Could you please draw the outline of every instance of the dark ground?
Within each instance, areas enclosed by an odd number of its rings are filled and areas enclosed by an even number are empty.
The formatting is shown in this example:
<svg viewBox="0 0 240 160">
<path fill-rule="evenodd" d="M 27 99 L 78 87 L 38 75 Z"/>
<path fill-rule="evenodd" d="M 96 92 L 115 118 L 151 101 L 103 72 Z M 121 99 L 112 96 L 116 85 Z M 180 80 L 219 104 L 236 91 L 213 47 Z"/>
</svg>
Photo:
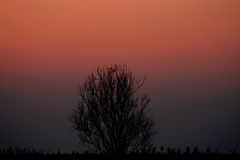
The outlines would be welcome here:
<svg viewBox="0 0 240 160">
<path fill-rule="evenodd" d="M 190 155 L 180 154 L 159 154 L 156 153 L 152 154 L 138 154 L 118 155 L 112 155 L 82 154 L 53 154 L 49 155 L 43 154 L 14 154 L 10 155 L 10 154 L 5 155 L 1 155 L 0 158 L 1 160 L 6 159 L 17 159 L 36 160 L 103 160 L 107 159 L 132 160 L 146 160 L 144 159 L 152 160 L 150 159 L 157 160 L 229 160 L 240 160 L 240 155 L 238 154 L 199 154 L 195 155 L 191 154 Z"/>
<path fill-rule="evenodd" d="M 73 152 L 68 154 L 62 153 L 59 151 L 55 152 L 49 151 L 45 151 L 43 150 L 37 151 L 33 149 L 24 149 L 14 148 L 8 148 L 0 149 L 0 160 L 10 159 L 15 160 L 21 159 L 26 160 L 106 160 L 110 159 L 119 160 L 240 160 L 240 152 L 238 151 L 238 147 L 225 153 L 218 152 L 219 147 L 215 150 L 212 150 L 208 147 L 206 151 L 199 151 L 198 147 L 193 148 L 187 147 L 185 151 L 181 151 L 180 149 L 169 149 L 171 148 L 164 149 L 162 146 L 161 151 L 158 152 L 154 150 L 150 152 L 141 153 L 137 153 L 117 155 L 101 154 L 81 153 Z"/>
</svg>

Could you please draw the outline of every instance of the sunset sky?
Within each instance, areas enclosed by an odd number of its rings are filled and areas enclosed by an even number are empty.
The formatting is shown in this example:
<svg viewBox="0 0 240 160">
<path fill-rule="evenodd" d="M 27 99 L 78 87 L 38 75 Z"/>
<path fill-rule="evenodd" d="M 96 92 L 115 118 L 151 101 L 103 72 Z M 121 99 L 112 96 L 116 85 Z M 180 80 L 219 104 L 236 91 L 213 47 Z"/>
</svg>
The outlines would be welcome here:
<svg viewBox="0 0 240 160">
<path fill-rule="evenodd" d="M 0 7 L 0 147 L 14 146 L 27 148 L 60 149 L 64 151 L 81 150 L 77 145 L 78 140 L 67 118 L 77 99 L 75 88 L 86 79 L 88 73 L 92 71 L 98 66 L 117 64 L 127 64 L 131 70 L 139 77 L 146 76 L 146 83 L 142 91 L 151 97 L 152 114 L 159 126 L 159 135 L 154 139 L 156 146 L 184 147 L 198 145 L 202 147 L 210 146 L 214 148 L 221 144 L 223 148 L 231 149 L 240 144 L 240 123 L 239 119 L 240 111 L 240 0 L 234 0 L 82 0 L 0 0 Z"/>
</svg>

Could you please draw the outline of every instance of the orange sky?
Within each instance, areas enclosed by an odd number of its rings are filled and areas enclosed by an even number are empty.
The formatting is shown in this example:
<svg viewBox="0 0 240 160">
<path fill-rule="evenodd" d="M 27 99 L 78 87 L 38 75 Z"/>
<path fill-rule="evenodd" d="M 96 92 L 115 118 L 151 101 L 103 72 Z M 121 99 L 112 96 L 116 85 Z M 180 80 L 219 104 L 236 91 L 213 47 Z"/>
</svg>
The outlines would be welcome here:
<svg viewBox="0 0 240 160">
<path fill-rule="evenodd" d="M 150 75 L 167 73 L 178 74 L 192 74 L 196 76 L 204 74 L 217 74 L 223 73 L 227 75 L 234 76 L 239 73 L 240 49 L 240 34 L 239 30 L 240 26 L 240 0 L 200 0 L 196 1 L 188 0 L 181 1 L 175 0 L 168 0 L 164 1 L 154 0 L 134 0 L 126 1 L 118 0 L 114 1 L 110 0 L 89 0 L 85 1 L 73 0 L 25 0 L 21 1 L 15 0 L 0 1 L 0 58 L 1 66 L 0 71 L 6 75 L 19 75 L 47 77 L 53 75 L 69 75 L 84 71 L 88 72 L 98 65 L 102 65 L 116 63 L 126 63 L 136 70 L 143 73 L 149 73 Z"/>
<path fill-rule="evenodd" d="M 67 148 L 71 151 L 77 142 L 69 132 L 70 125 L 65 120 L 75 100 L 74 89 L 96 66 L 118 63 L 126 63 L 133 72 L 141 75 L 146 74 L 147 80 L 145 90 L 152 99 L 151 104 L 157 121 L 161 124 L 160 129 L 159 144 L 187 145 L 216 144 L 216 149 L 219 144 L 229 144 L 232 148 L 240 144 L 238 124 L 239 120 L 240 64 L 240 0 L 0 0 L 0 126 L 5 129 L 0 135 L 1 144 L 13 146 L 26 144 L 33 148 L 37 145 L 43 148 Z"/>
</svg>

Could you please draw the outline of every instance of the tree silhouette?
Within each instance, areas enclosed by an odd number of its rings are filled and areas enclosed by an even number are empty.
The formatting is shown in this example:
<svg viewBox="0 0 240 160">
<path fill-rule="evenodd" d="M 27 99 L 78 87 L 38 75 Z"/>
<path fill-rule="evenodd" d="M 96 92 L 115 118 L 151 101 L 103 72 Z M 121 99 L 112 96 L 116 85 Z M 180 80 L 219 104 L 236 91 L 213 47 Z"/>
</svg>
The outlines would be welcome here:
<svg viewBox="0 0 240 160">
<path fill-rule="evenodd" d="M 152 139 L 155 133 L 154 126 L 155 124 L 148 114 L 150 110 L 147 106 L 151 99 L 146 95 L 137 96 L 137 93 L 144 83 L 146 79 L 136 79 L 132 72 L 130 72 L 126 65 L 113 65 L 109 67 L 98 67 L 97 70 L 88 75 L 87 80 L 76 89 L 79 96 L 79 100 L 73 111 L 71 113 L 70 120 L 74 129 L 78 132 L 78 136 L 81 144 L 87 145 L 91 151 L 96 151 L 99 153 L 118 154 L 136 152 L 145 152 L 153 149 Z"/>
</svg>

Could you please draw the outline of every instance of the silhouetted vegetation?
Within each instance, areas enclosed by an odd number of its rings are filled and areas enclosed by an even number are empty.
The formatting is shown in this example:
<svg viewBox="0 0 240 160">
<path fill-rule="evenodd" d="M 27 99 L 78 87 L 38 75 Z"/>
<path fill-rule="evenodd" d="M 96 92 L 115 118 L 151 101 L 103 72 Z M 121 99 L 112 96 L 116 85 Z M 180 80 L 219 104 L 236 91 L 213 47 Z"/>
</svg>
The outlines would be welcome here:
<svg viewBox="0 0 240 160">
<path fill-rule="evenodd" d="M 167 148 L 161 147 L 159 152 L 150 152 L 140 153 L 118 154 L 119 155 L 113 154 L 106 154 L 80 153 L 76 152 L 68 153 L 62 153 L 59 151 L 53 152 L 55 151 L 45 151 L 41 150 L 39 151 L 32 149 L 28 150 L 28 149 L 11 148 L 1 149 L 0 152 L 0 159 L 43 159 L 43 160 L 47 159 L 56 160 L 60 159 L 65 160 L 65 159 L 69 160 L 73 160 L 77 159 L 82 160 L 88 160 L 115 159 L 121 159 L 125 160 L 132 159 L 130 160 L 141 159 L 145 159 L 166 160 L 170 159 L 195 160 L 216 160 L 220 159 L 225 160 L 231 159 L 229 160 L 240 160 L 240 155 L 238 151 L 237 153 L 236 147 L 228 152 L 226 153 L 219 153 L 215 152 L 216 149 L 211 150 L 209 147 L 204 151 L 199 150 L 197 146 L 193 148 L 188 147 L 184 150 L 182 152 L 180 148 Z M 205 152 L 208 150 L 210 152 Z"/>
<path fill-rule="evenodd" d="M 140 152 L 151 152 L 154 148 L 151 141 L 155 133 L 153 120 L 147 115 L 150 110 L 147 106 L 151 99 L 146 95 L 136 95 L 144 83 L 144 79 L 137 79 L 128 69 L 126 65 L 114 65 L 109 67 L 98 67 L 96 71 L 92 72 L 84 83 L 78 87 L 79 102 L 71 114 L 70 119 L 74 129 L 78 132 L 78 136 L 82 145 L 87 145 L 92 152 L 109 154 L 135 153 Z"/>
</svg>

